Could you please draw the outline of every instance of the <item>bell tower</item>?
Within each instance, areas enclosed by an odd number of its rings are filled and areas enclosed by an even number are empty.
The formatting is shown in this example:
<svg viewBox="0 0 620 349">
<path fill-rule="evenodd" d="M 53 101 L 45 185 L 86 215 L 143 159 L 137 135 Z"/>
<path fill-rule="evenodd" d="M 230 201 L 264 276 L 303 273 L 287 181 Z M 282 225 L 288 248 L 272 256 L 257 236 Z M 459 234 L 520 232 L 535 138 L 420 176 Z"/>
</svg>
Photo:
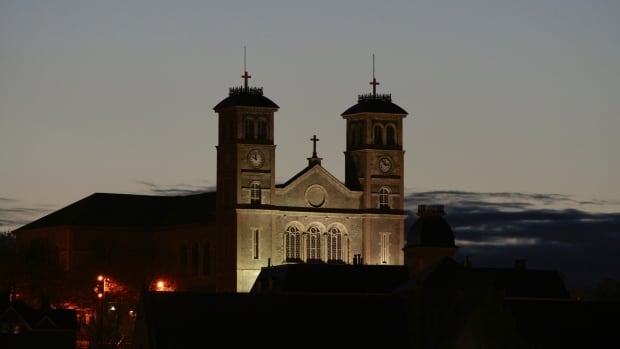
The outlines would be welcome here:
<svg viewBox="0 0 620 349">
<path fill-rule="evenodd" d="M 236 292 L 243 277 L 239 271 L 248 269 L 239 263 L 241 259 L 239 242 L 259 238 L 258 227 L 249 230 L 245 228 L 248 212 L 260 210 L 262 206 L 270 204 L 275 184 L 274 114 L 280 107 L 263 95 L 263 89 L 249 86 L 248 81 L 251 77 L 245 69 L 244 63 L 243 86 L 230 88 L 228 97 L 217 104 L 213 109 L 218 115 L 218 127 L 216 197 L 216 226 L 217 232 L 216 245 L 216 292 Z M 256 263 L 263 262 L 257 259 Z"/>
<path fill-rule="evenodd" d="M 404 222 L 406 218 L 404 211 L 404 164 L 403 135 L 403 120 L 407 115 L 406 111 L 392 102 L 390 94 L 377 94 L 378 83 L 374 73 L 374 54 L 373 63 L 372 93 L 359 95 L 357 104 L 349 108 L 340 115 L 346 120 L 345 184 L 349 189 L 363 192 L 359 208 L 366 213 L 363 219 L 362 235 L 363 233 L 362 249 L 364 262 L 368 264 L 404 264 Z"/>
</svg>

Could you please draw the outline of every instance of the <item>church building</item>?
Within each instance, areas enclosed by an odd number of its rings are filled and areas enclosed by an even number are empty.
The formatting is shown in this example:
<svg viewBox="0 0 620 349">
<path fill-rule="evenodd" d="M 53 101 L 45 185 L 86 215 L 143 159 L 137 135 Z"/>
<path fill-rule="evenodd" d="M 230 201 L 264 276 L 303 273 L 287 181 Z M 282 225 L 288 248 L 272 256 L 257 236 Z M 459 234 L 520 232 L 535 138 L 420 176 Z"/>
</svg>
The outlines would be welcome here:
<svg viewBox="0 0 620 349">
<path fill-rule="evenodd" d="M 95 193 L 14 231 L 20 245 L 37 238 L 46 238 L 53 242 L 66 269 L 75 272 L 96 273 L 100 270 L 116 279 L 151 283 L 164 276 L 175 289 L 223 292 L 249 292 L 262 267 L 294 263 L 404 265 L 405 230 L 404 177 L 403 122 L 408 112 L 392 102 L 390 95 L 376 93 L 378 83 L 373 76 L 371 93 L 358 96 L 357 102 L 341 114 L 346 141 L 343 163 L 345 170 L 344 183 L 322 166 L 316 150 L 317 135 L 307 135 L 315 146 L 306 166 L 284 183 L 276 183 L 276 146 L 274 142 L 276 114 L 280 106 L 263 94 L 263 89 L 249 86 L 248 71 L 243 74 L 243 86 L 230 88 L 229 95 L 214 107 L 218 122 L 216 191 L 184 196 L 166 196 Z"/>
</svg>

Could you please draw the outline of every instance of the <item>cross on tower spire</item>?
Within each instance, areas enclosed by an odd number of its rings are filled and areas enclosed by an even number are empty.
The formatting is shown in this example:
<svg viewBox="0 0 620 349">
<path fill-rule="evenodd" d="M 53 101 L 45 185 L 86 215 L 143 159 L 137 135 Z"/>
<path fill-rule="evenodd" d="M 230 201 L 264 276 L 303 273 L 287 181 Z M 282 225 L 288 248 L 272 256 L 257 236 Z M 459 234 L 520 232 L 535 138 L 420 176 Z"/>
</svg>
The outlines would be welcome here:
<svg viewBox="0 0 620 349">
<path fill-rule="evenodd" d="M 309 140 L 313 141 L 313 158 L 317 158 L 316 145 L 317 141 L 319 141 L 319 140 L 316 135 L 312 135 L 314 136 Z"/>
<path fill-rule="evenodd" d="M 252 77 L 248 73 L 246 67 L 246 48 L 244 45 L 244 75 L 240 76 L 244 79 L 244 90 L 247 91 L 248 91 L 248 79 Z"/>
<path fill-rule="evenodd" d="M 376 81 L 375 74 L 375 70 L 374 53 L 373 55 L 373 81 L 369 83 L 372 85 L 373 85 L 373 97 L 376 96 L 376 86 L 379 85 L 379 82 Z"/>
</svg>

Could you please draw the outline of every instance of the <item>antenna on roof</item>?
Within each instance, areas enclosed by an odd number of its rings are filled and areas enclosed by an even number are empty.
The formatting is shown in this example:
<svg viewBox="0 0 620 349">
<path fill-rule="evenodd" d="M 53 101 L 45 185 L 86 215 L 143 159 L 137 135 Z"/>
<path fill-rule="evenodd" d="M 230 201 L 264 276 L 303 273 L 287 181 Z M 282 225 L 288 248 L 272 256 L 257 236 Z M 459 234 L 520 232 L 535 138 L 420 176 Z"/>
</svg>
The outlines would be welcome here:
<svg viewBox="0 0 620 349">
<path fill-rule="evenodd" d="M 244 75 L 242 75 L 242 77 L 244 80 L 244 91 L 248 91 L 248 79 L 252 77 L 249 75 L 248 74 L 246 67 L 246 47 L 244 44 Z"/>
<path fill-rule="evenodd" d="M 373 58 L 372 70 L 373 80 L 370 84 L 373 85 L 373 97 L 377 96 L 376 95 L 376 86 L 380 84 L 376 81 L 375 74 L 375 57 L 374 52 L 372 56 Z"/>
</svg>

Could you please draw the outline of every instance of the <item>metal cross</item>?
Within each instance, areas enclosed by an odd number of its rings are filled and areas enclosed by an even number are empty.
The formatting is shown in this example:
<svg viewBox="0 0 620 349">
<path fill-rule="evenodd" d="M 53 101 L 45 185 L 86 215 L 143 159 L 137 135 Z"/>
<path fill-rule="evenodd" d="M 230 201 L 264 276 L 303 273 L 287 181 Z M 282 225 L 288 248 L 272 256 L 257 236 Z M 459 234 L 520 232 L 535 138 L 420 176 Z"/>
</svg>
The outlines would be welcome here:
<svg viewBox="0 0 620 349">
<path fill-rule="evenodd" d="M 315 136 L 317 135 L 313 135 L 313 136 L 314 137 L 309 140 L 313 141 L 313 157 L 317 158 L 316 147 L 316 142 L 320 140 Z"/>
</svg>

